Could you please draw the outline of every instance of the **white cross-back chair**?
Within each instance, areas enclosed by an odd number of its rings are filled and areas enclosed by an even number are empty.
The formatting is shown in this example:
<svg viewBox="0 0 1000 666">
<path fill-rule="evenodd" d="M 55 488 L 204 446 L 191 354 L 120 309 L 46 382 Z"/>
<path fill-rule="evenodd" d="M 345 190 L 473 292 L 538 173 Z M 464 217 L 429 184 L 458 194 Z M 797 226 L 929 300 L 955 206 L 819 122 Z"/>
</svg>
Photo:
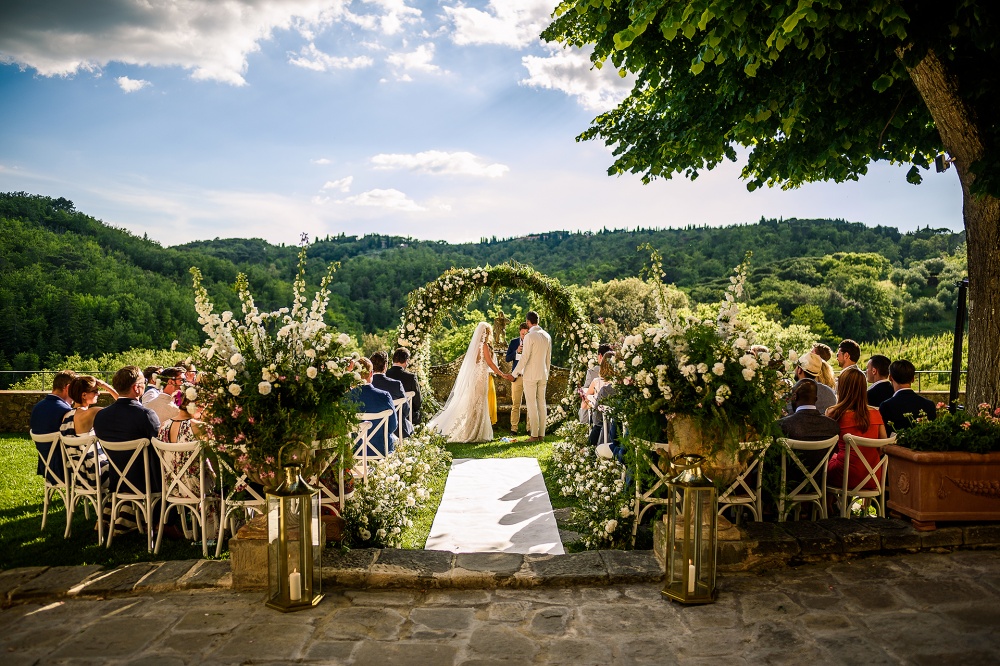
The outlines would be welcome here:
<svg viewBox="0 0 1000 666">
<path fill-rule="evenodd" d="M 851 507 L 855 498 L 862 498 L 862 506 L 866 508 L 872 502 L 876 503 L 878 516 L 885 517 L 885 482 L 888 464 L 888 458 L 884 451 L 885 447 L 896 442 L 895 432 L 889 439 L 871 439 L 848 434 L 844 434 L 845 454 L 843 480 L 840 488 L 830 488 L 829 492 L 836 494 L 841 516 L 847 519 L 851 514 Z M 849 471 L 852 457 L 859 457 L 865 470 L 865 477 L 849 488 Z M 873 467 L 863 455 L 862 449 L 878 449 L 879 460 Z M 864 488 L 870 481 L 874 481 L 876 488 L 869 490 Z"/>
<path fill-rule="evenodd" d="M 656 496 L 661 492 L 667 492 L 666 484 L 671 477 L 669 466 L 667 472 L 663 472 L 654 461 L 653 455 L 657 450 L 666 453 L 665 445 L 661 444 L 647 449 L 640 446 L 636 447 L 637 469 L 635 477 L 635 519 L 632 531 L 632 545 L 634 546 L 639 526 L 645 513 L 654 506 L 668 506 L 672 503 L 669 496 Z M 640 470 L 647 466 L 654 474 L 654 481 L 646 490 L 642 490 Z"/>
<path fill-rule="evenodd" d="M 162 500 L 162 492 L 150 490 L 152 478 L 160 476 L 160 471 L 151 469 L 152 462 L 148 453 L 151 440 L 143 438 L 122 442 L 110 442 L 101 440 L 101 445 L 108 455 L 112 481 L 110 525 L 113 525 L 122 507 L 128 503 L 134 506 L 136 513 L 136 522 L 141 526 L 145 526 L 148 550 L 153 551 L 153 511 L 156 504 Z M 144 485 L 141 487 L 128 477 L 132 470 L 137 468 L 141 470 Z M 110 528 L 106 546 L 111 546 L 115 530 Z M 123 459 L 127 455 L 127 462 L 120 464 L 115 458 Z M 122 456 L 111 455 L 120 453 Z"/>
<path fill-rule="evenodd" d="M 231 535 L 235 535 L 237 529 L 236 520 L 236 514 L 241 511 L 244 519 L 248 520 L 255 513 L 264 513 L 266 509 L 266 498 L 251 486 L 246 473 L 236 473 L 224 458 L 219 457 L 220 467 L 218 471 L 218 479 L 222 501 L 220 509 L 220 519 L 216 550 L 217 558 L 221 553 L 224 535 L 228 526 Z M 237 499 L 237 495 L 244 492 L 249 496 Z"/>
<path fill-rule="evenodd" d="M 336 494 L 322 482 L 318 482 L 321 506 L 331 507 L 339 515 L 343 515 L 344 504 L 350 495 L 345 490 L 345 469 L 340 469 L 338 473 L 338 494 Z M 357 429 L 349 435 L 356 441 L 371 428 L 371 423 L 362 421 L 357 425 Z M 338 462 L 337 456 L 331 456 L 317 476 L 317 480 L 322 479 L 333 465 Z"/>
<path fill-rule="evenodd" d="M 64 536 L 68 536 L 70 531 L 71 497 L 71 490 L 69 482 L 69 468 L 64 447 L 61 440 L 59 431 L 49 434 L 42 434 L 30 433 L 43 467 L 44 490 L 43 495 L 43 515 L 40 529 L 44 531 L 47 519 L 47 515 L 51 499 L 55 495 L 61 496 L 66 512 L 66 525 Z M 47 444 L 47 454 L 43 452 Z"/>
<path fill-rule="evenodd" d="M 764 461 L 765 455 L 770 445 L 769 441 L 761 447 L 761 442 L 742 442 L 740 446 L 742 450 L 751 452 L 746 467 L 726 490 L 720 494 L 718 502 L 718 514 L 722 515 L 725 510 L 733 506 L 738 518 L 744 508 L 750 511 L 755 521 L 762 521 L 762 485 Z"/>
<path fill-rule="evenodd" d="M 85 435 L 81 436 L 63 436 L 62 441 L 65 449 L 70 470 L 70 502 L 68 509 L 66 537 L 71 534 L 71 520 L 77 504 L 82 501 L 85 517 L 89 517 L 88 508 L 93 505 L 97 520 L 97 533 L 98 543 L 103 543 L 104 535 L 104 506 L 108 499 L 108 494 L 101 481 L 101 470 L 100 449 L 95 435 Z M 84 470 L 89 457 L 93 461 L 95 480 L 90 480 Z"/>
<path fill-rule="evenodd" d="M 407 402 L 409 410 L 410 417 L 412 423 L 413 417 L 413 400 L 416 394 L 416 391 L 405 391 L 404 395 L 405 395 Z"/>
<path fill-rule="evenodd" d="M 393 399 L 393 405 L 397 418 L 397 437 L 399 441 L 402 441 L 404 434 L 404 414 L 403 405 L 407 403 L 405 395 L 403 398 Z"/>
<path fill-rule="evenodd" d="M 361 473 L 363 477 L 367 479 L 369 460 L 381 460 L 387 455 L 380 450 L 371 442 L 379 432 L 383 433 L 387 449 L 390 441 L 389 417 L 393 414 L 393 410 L 386 410 L 376 413 L 357 413 L 358 420 L 371 422 L 369 430 L 357 432 L 354 452 L 356 467 L 360 459 Z"/>
<path fill-rule="evenodd" d="M 781 440 L 782 456 L 781 480 L 778 510 L 778 521 L 785 522 L 790 512 L 804 504 L 811 505 L 814 518 L 827 518 L 826 498 L 827 488 L 827 468 L 829 459 L 839 440 L 839 436 L 835 435 L 827 439 L 816 441 L 808 441 L 785 438 Z M 795 487 L 789 490 L 787 479 L 790 466 L 800 472 L 803 478 Z M 814 458 L 809 466 L 803 461 L 804 452 Z"/>
<path fill-rule="evenodd" d="M 193 441 L 174 443 L 165 442 L 157 438 L 152 438 L 151 444 L 159 459 L 162 472 L 163 509 L 160 513 L 159 527 L 154 552 L 158 554 L 168 513 L 173 509 L 178 512 L 186 537 L 196 538 L 199 532 L 201 537 L 203 557 L 208 557 L 208 532 L 206 528 L 209 512 L 207 504 L 214 499 L 206 493 L 207 483 L 211 476 L 206 475 L 206 460 L 201 442 Z M 198 466 L 198 490 L 193 489 L 187 471 L 193 465 Z M 189 513 L 192 519 L 193 534 L 189 533 L 185 516 L 185 512 Z M 214 528 L 211 535 L 216 536 Z"/>
</svg>

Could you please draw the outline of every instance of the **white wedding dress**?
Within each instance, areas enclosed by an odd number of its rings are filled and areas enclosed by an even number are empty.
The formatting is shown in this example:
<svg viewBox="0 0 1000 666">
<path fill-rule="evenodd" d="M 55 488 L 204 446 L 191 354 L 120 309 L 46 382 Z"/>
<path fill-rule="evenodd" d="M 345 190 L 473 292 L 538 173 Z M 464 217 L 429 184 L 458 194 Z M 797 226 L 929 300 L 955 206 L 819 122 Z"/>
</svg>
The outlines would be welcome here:
<svg viewBox="0 0 1000 666">
<path fill-rule="evenodd" d="M 490 367 L 483 357 L 483 344 L 487 342 L 490 329 L 486 322 L 481 322 L 475 330 L 454 385 L 443 409 L 430 421 L 429 427 L 440 432 L 451 442 L 469 442 L 492 441 L 493 433 L 489 410 L 489 379 Z"/>
</svg>

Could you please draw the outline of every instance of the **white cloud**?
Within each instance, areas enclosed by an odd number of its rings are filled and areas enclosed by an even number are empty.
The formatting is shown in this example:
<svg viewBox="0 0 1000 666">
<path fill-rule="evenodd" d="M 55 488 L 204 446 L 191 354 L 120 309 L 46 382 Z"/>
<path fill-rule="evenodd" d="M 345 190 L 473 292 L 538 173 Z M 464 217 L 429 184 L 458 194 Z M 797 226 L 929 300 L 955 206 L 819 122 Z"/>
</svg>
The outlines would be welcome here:
<svg viewBox="0 0 1000 666">
<path fill-rule="evenodd" d="M 482 44 L 496 44 L 518 48 L 537 42 L 540 33 L 549 23 L 554 4 L 551 0 L 490 0 L 486 11 L 468 7 L 461 3 L 444 7 L 444 12 L 454 25 L 453 41 L 459 45 Z"/>
<path fill-rule="evenodd" d="M 331 160 L 327 158 L 319 158 L 310 160 L 310 163 L 316 165 L 327 165 L 331 164 Z"/>
<path fill-rule="evenodd" d="M 174 0 L 170 2 L 126 2 L 122 0 L 102 0 L 90 2 L 75 0 L 33 0 L 5 7 L 0 38 L 0 61 L 34 69 L 42 76 L 68 76 L 81 71 L 97 71 L 109 62 L 148 66 L 177 66 L 190 70 L 193 78 L 244 86 L 248 55 L 259 50 L 259 43 L 270 38 L 276 29 L 293 29 L 305 34 L 343 17 L 347 0 L 232 0 L 224 3 L 211 0 Z"/>
<path fill-rule="evenodd" d="M 494 178 L 501 177 L 509 171 L 509 166 L 497 163 L 490 164 L 482 158 L 468 152 L 425 151 L 417 154 L 378 154 L 371 158 L 374 168 L 379 170 L 406 169 L 421 173 L 437 175 L 467 175 Z"/>
<path fill-rule="evenodd" d="M 366 207 L 375 207 L 410 212 L 417 212 L 427 210 L 407 197 L 404 193 L 394 189 L 373 189 L 360 194 L 336 201 L 338 203 Z"/>
<path fill-rule="evenodd" d="M 116 79 L 116 81 L 122 90 L 126 93 L 130 93 L 138 91 L 150 85 L 150 82 L 142 79 L 132 79 L 127 76 L 121 76 Z"/>
<path fill-rule="evenodd" d="M 434 74 L 443 73 L 440 67 L 432 63 L 435 52 L 434 43 L 428 42 L 417 47 L 414 51 L 393 53 L 386 57 L 386 61 L 395 69 L 397 81 L 413 81 L 408 72 L 414 72 Z"/>
<path fill-rule="evenodd" d="M 605 111 L 614 107 L 627 96 L 633 85 L 634 77 L 628 76 L 622 79 L 609 61 L 602 70 L 596 70 L 590 61 L 588 52 L 575 49 L 561 49 L 553 52 L 549 57 L 529 56 L 522 57 L 522 63 L 529 72 L 528 78 L 521 81 L 522 85 L 558 90 L 577 98 L 579 103 L 590 110 Z"/>
<path fill-rule="evenodd" d="M 347 69 L 357 69 L 369 67 L 373 64 L 372 58 L 365 56 L 360 56 L 353 58 L 331 56 L 317 49 L 313 42 L 301 48 L 297 57 L 289 53 L 288 63 L 304 68 L 320 72 Z"/>
<path fill-rule="evenodd" d="M 347 177 L 332 181 L 327 181 L 322 188 L 324 190 L 337 190 L 345 193 L 350 191 L 351 184 L 353 183 L 353 176 L 347 176 Z"/>
</svg>

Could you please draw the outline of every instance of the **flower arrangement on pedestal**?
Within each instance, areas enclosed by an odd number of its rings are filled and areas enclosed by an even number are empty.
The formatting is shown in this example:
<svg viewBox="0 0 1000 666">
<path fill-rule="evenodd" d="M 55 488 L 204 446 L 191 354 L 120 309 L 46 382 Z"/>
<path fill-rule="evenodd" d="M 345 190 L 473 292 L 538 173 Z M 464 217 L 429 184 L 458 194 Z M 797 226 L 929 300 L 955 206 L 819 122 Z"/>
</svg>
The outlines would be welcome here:
<svg viewBox="0 0 1000 666">
<path fill-rule="evenodd" d="M 689 313 L 672 311 L 664 305 L 659 312 L 659 322 L 637 334 L 627 336 L 618 355 L 616 391 L 612 401 L 613 411 L 627 422 L 631 436 L 654 442 L 666 441 L 672 422 L 681 417 L 690 417 L 716 451 L 735 453 L 741 441 L 768 439 L 777 433 L 777 420 L 781 415 L 784 395 L 787 391 L 786 373 L 795 359 L 794 351 L 786 361 L 780 348 L 753 351 L 757 336 L 746 323 L 740 320 L 738 299 L 742 298 L 749 262 L 749 252 L 746 260 L 737 268 L 714 319 L 700 319 Z M 651 250 L 651 267 L 646 270 L 662 291 L 660 256 Z"/>
<path fill-rule="evenodd" d="M 356 425 L 357 405 L 349 398 L 349 390 L 361 380 L 352 370 L 351 359 L 341 355 L 342 348 L 351 341 L 345 334 L 335 335 L 324 322 L 329 296 L 329 285 L 335 265 L 331 266 L 310 306 L 306 304 L 305 287 L 306 248 L 303 243 L 294 284 L 292 307 L 264 313 L 256 307 L 245 274 L 237 276 L 236 287 L 242 306 L 242 317 L 228 311 L 216 314 L 198 269 L 192 268 L 196 311 L 207 338 L 198 353 L 200 366 L 205 370 L 199 379 L 199 392 L 205 399 L 205 419 L 212 427 L 214 448 L 234 461 L 236 468 L 269 487 L 281 482 L 281 466 L 292 462 L 302 465 L 304 476 L 315 474 L 331 454 L 339 454 L 343 465 L 351 460 L 351 432 Z"/>
</svg>

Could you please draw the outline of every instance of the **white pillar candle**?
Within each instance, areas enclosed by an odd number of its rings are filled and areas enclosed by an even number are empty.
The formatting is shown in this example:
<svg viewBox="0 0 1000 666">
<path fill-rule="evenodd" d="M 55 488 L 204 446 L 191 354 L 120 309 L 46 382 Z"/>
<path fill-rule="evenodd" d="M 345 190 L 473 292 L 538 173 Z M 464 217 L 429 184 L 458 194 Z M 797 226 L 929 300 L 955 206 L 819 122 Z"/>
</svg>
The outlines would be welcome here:
<svg viewBox="0 0 1000 666">
<path fill-rule="evenodd" d="M 696 576 L 696 572 L 695 567 L 689 559 L 688 574 L 688 583 L 687 590 L 689 594 L 693 594 L 695 591 Z"/>
<path fill-rule="evenodd" d="M 301 600 L 302 593 L 301 582 L 301 574 L 296 570 L 293 571 L 289 576 L 289 597 L 291 601 L 297 601 Z"/>
</svg>

